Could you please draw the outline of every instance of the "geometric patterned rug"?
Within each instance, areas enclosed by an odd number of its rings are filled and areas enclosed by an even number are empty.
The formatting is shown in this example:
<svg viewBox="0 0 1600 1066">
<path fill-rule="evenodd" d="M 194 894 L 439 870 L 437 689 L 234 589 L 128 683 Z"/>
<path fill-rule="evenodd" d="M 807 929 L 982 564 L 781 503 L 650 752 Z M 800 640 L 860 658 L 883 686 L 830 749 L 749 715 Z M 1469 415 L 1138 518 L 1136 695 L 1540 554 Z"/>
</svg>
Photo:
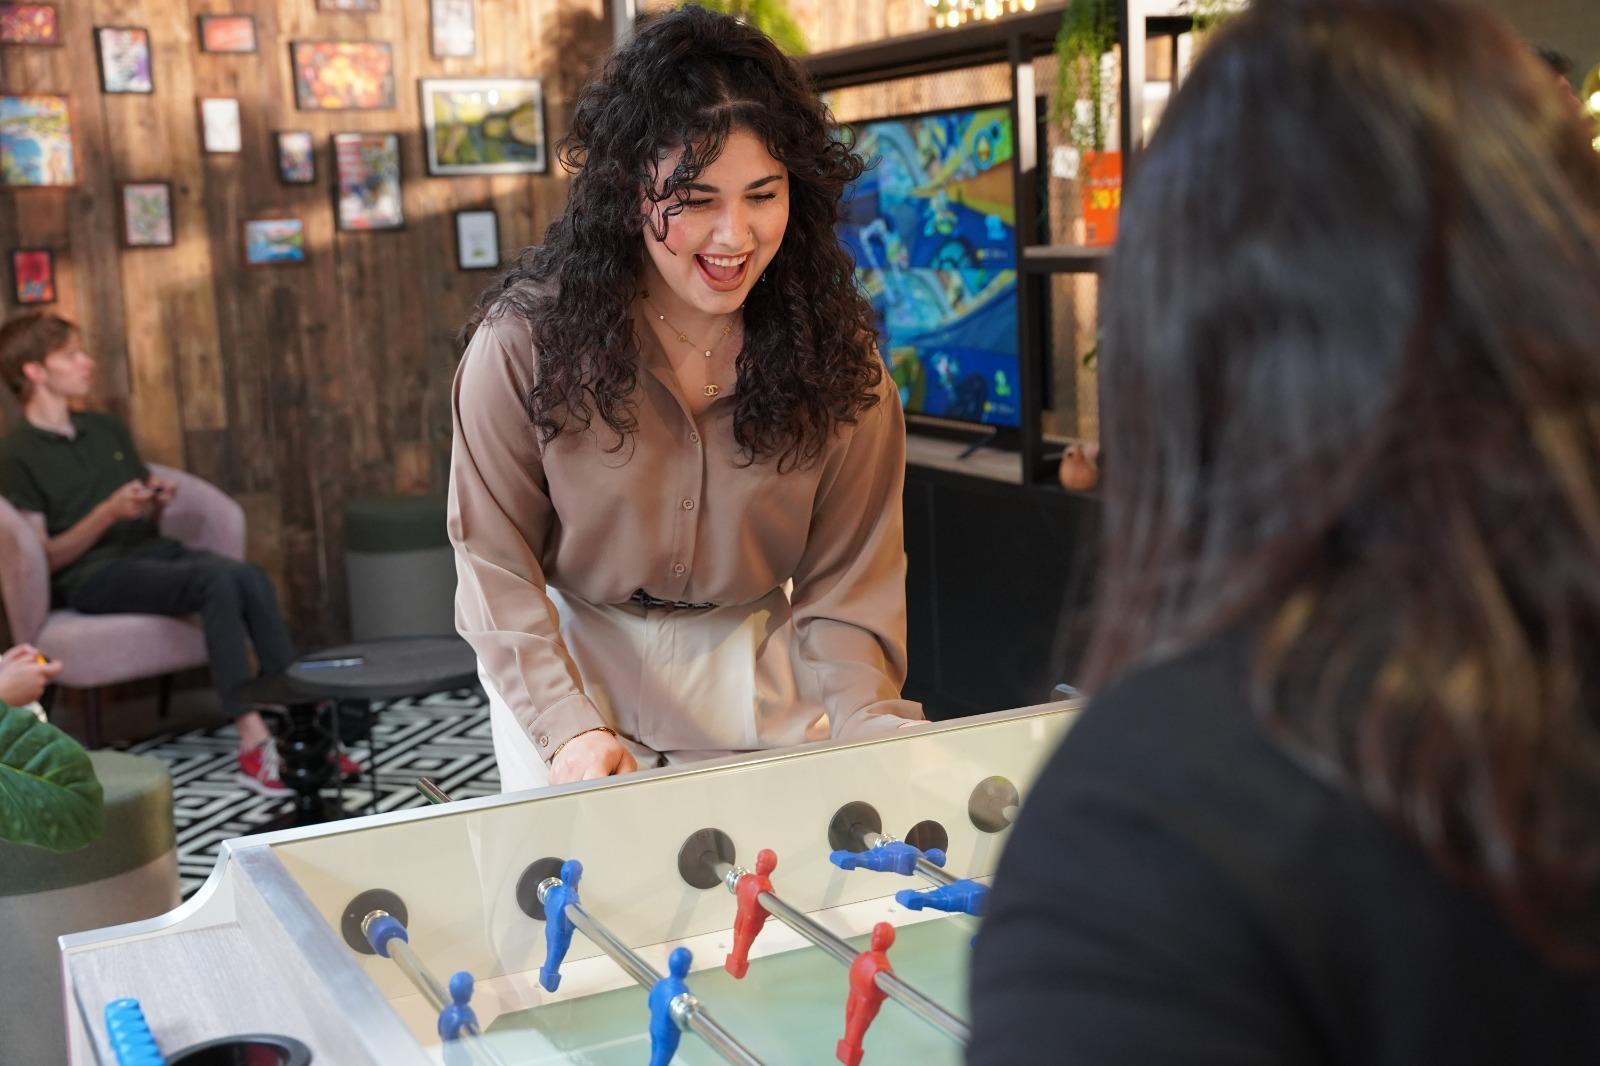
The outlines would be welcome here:
<svg viewBox="0 0 1600 1066">
<path fill-rule="evenodd" d="M 358 784 L 343 786 L 345 809 L 365 813 L 370 798 L 377 813 L 422 806 L 428 802 L 415 786 L 418 777 L 428 777 L 454 800 L 496 794 L 500 791 L 485 697 L 480 687 L 378 704 L 372 739 L 378 753 L 375 798 L 366 774 Z M 256 831 L 262 824 L 287 810 L 291 801 L 260 796 L 237 785 L 237 735 L 231 726 L 156 737 L 134 745 L 129 750 L 158 757 L 167 763 L 174 781 L 176 834 L 181 891 L 186 900 L 210 876 L 223 841 Z M 367 767 L 370 747 L 363 742 L 349 747 L 351 756 Z"/>
</svg>

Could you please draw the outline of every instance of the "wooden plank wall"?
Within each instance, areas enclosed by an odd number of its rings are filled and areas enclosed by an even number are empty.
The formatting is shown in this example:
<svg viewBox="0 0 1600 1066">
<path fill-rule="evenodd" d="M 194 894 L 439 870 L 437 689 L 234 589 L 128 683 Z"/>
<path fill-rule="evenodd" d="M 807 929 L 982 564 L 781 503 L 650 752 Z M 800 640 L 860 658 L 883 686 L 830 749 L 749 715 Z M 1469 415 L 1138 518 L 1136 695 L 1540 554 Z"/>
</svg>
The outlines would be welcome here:
<svg viewBox="0 0 1600 1066">
<path fill-rule="evenodd" d="M 455 333 L 492 273 L 456 269 L 453 211 L 491 205 L 498 211 L 502 246 L 511 251 L 532 243 L 565 203 L 566 182 L 552 161 L 550 176 L 427 177 L 417 83 L 425 77 L 536 76 L 543 78 L 551 147 L 566 127 L 570 99 L 611 41 L 604 0 L 477 0 L 477 56 L 440 60 L 431 55 L 428 0 L 384 0 L 376 13 L 319 12 L 315 0 L 58 0 L 62 47 L 0 46 L 0 92 L 69 95 L 80 184 L 72 189 L 0 189 L 0 250 L 37 245 L 56 250 L 58 312 L 76 321 L 100 364 L 99 406 L 127 417 L 146 459 L 184 467 L 218 484 L 240 500 L 249 515 L 250 556 L 274 574 L 298 638 L 308 646 L 343 637 L 348 626 L 342 543 L 344 502 L 357 495 L 442 491 L 449 446 L 449 386 L 457 356 Z M 397 107 L 385 111 L 305 112 L 295 110 L 288 42 L 316 38 L 387 41 L 393 45 Z M 333 212 L 331 134 L 349 129 L 401 134 L 406 226 L 398 232 L 337 232 Z M 93 27 L 146 26 L 151 34 L 155 93 L 107 96 L 100 91 Z M 118 183 L 145 180 L 173 182 L 177 240 L 172 248 L 121 249 Z M 286 216 L 304 219 L 309 259 L 304 266 L 244 267 L 241 245 L 245 219 Z M 241 104 L 244 152 L 234 156 L 202 153 L 198 97 L 235 97 Z M 201 53 L 196 39 L 198 14 L 254 15 L 260 51 L 246 56 Z M 273 130 L 311 129 L 317 140 L 317 184 L 287 187 L 277 180 Z M 3 312 L 14 312 L 8 278 Z"/>
</svg>

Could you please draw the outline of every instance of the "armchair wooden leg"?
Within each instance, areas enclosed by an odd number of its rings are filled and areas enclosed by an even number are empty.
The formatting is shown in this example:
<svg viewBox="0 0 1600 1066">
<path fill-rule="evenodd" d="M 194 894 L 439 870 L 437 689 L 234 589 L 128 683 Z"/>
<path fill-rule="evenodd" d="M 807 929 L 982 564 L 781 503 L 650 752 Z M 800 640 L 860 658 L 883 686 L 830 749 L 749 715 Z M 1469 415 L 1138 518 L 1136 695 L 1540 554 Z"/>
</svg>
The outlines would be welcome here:
<svg viewBox="0 0 1600 1066">
<path fill-rule="evenodd" d="M 171 708 L 171 703 L 174 681 L 174 675 L 170 673 L 161 676 L 159 680 L 158 699 L 158 719 L 163 720 L 168 719 Z"/>
<path fill-rule="evenodd" d="M 92 750 L 102 746 L 102 716 L 104 701 L 104 690 L 100 686 L 83 690 L 83 705 L 85 720 L 85 746 Z"/>
</svg>

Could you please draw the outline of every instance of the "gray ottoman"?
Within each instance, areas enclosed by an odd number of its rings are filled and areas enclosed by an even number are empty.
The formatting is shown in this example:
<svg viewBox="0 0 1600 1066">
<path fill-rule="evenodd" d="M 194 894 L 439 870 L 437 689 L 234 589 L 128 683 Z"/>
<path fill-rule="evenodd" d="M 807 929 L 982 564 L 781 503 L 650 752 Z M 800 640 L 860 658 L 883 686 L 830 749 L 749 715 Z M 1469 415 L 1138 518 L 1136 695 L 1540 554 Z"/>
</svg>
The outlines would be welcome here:
<svg viewBox="0 0 1600 1066">
<path fill-rule="evenodd" d="M 454 602 L 456 582 L 454 562 L 446 527 L 446 500 L 445 496 L 360 497 L 349 502 L 346 513 L 347 576 L 351 613 L 351 636 L 357 642 L 386 637 L 454 634 Z"/>
<path fill-rule="evenodd" d="M 5 996 L 0 998 L 0 1046 L 6 1066 L 56 1065 L 67 1061 L 58 936 L 150 918 L 167 912 L 179 904 L 171 780 L 165 763 L 156 758 L 109 751 L 89 753 L 105 797 L 105 828 L 99 840 L 82 849 L 64 854 L 0 842 L 0 935 L 7 978 Z"/>
</svg>

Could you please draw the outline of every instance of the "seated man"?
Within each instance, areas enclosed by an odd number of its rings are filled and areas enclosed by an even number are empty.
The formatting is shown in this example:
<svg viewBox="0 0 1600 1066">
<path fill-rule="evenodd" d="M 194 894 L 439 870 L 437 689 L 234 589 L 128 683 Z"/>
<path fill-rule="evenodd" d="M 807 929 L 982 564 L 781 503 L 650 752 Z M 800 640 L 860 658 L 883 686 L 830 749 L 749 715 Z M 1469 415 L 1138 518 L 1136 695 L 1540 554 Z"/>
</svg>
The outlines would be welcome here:
<svg viewBox="0 0 1600 1066">
<path fill-rule="evenodd" d="M 239 781 L 264 795 L 290 795 L 280 780 L 277 749 L 259 713 L 235 702 L 232 692 L 251 676 L 247 634 L 264 673 L 282 672 L 296 657 L 270 581 L 260 567 L 181 544 L 158 534 L 158 518 L 177 486 L 151 474 L 138 455 L 126 427 L 111 415 L 71 410 L 69 404 L 90 394 L 94 364 L 71 323 L 53 314 L 29 312 L 0 327 L 0 376 L 21 401 L 26 419 L 0 443 L 0 492 L 33 521 L 45 545 L 55 602 L 86 614 L 133 612 L 201 616 L 214 683 L 226 713 L 235 718 L 239 739 Z M 341 771 L 350 775 L 360 769 L 341 754 Z"/>
</svg>

